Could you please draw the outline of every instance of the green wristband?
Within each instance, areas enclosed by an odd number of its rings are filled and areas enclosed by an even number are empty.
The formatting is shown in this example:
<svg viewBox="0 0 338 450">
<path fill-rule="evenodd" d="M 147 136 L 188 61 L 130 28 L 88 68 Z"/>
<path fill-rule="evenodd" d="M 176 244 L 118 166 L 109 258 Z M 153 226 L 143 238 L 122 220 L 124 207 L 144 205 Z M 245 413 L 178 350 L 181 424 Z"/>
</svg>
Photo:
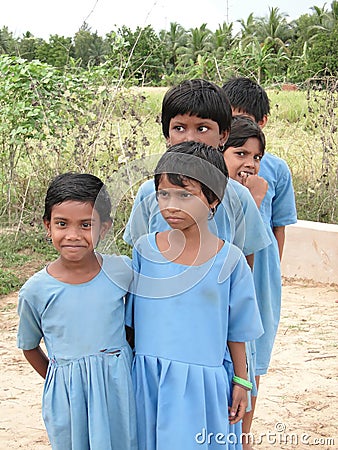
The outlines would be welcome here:
<svg viewBox="0 0 338 450">
<path fill-rule="evenodd" d="M 252 390 L 253 385 L 252 384 L 250 381 L 244 379 L 237 376 L 234 376 L 232 381 L 233 381 L 234 384 L 241 386 L 246 389 L 248 390 Z"/>
</svg>

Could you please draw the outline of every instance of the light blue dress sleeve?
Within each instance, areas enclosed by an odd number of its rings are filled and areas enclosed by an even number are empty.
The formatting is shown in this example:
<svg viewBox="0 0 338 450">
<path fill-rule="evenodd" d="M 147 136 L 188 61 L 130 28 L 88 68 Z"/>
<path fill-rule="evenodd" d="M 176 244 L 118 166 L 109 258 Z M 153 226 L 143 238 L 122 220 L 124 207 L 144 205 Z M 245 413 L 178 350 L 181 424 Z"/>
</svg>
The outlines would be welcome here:
<svg viewBox="0 0 338 450">
<path fill-rule="evenodd" d="M 272 209 L 272 225 L 273 227 L 290 225 L 297 222 L 297 215 L 296 210 L 294 190 L 293 188 L 290 170 L 283 160 L 280 165 L 281 169 L 279 172 L 281 174 L 276 185 L 275 196 L 273 200 Z"/>
<path fill-rule="evenodd" d="M 243 255 L 240 255 L 238 262 L 231 275 L 230 282 L 231 282 L 229 304 L 229 317 L 228 340 L 236 342 L 246 342 L 256 339 L 264 333 L 256 297 L 254 283 L 252 273 Z"/>
<path fill-rule="evenodd" d="M 40 344 L 43 334 L 41 323 L 41 315 L 33 305 L 26 299 L 24 294 L 25 284 L 19 293 L 18 308 L 19 321 L 17 337 L 17 344 L 18 348 L 25 350 L 30 350 L 36 348 Z"/>
<path fill-rule="evenodd" d="M 268 193 L 264 199 L 260 208 L 263 216 L 270 225 L 272 227 L 284 226 L 298 222 L 297 221 L 297 215 L 295 197 L 290 169 L 284 160 L 276 156 L 269 153 L 266 153 L 262 159 L 259 175 L 267 180 L 269 187 Z"/>
</svg>

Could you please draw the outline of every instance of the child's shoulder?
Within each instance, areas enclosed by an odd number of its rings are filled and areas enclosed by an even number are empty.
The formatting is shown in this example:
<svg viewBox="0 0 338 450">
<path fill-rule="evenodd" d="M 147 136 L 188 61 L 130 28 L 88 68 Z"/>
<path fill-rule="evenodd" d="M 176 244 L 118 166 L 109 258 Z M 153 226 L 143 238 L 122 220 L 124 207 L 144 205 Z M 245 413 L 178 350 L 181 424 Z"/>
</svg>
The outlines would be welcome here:
<svg viewBox="0 0 338 450">
<path fill-rule="evenodd" d="M 39 305 L 44 302 L 49 293 L 53 291 L 52 287 L 52 283 L 57 281 L 49 275 L 45 266 L 44 268 L 32 275 L 21 287 L 19 291 L 19 299 L 25 298 L 28 301 L 35 305 Z"/>
<path fill-rule="evenodd" d="M 266 152 L 263 157 L 261 161 L 260 168 L 260 172 L 266 168 L 272 171 L 281 171 L 289 172 L 289 168 L 287 162 L 283 159 L 279 157 L 276 155 Z"/>
<path fill-rule="evenodd" d="M 235 245 L 226 241 L 225 240 L 222 250 L 219 255 L 221 260 L 222 267 L 219 273 L 219 280 L 221 283 L 228 279 L 236 273 L 250 272 L 250 268 L 242 251 Z"/>
<path fill-rule="evenodd" d="M 155 192 L 155 187 L 154 180 L 152 179 L 146 180 L 148 181 L 143 182 L 139 188 L 138 193 L 144 196 L 152 194 Z"/>
<path fill-rule="evenodd" d="M 47 272 L 46 267 L 45 267 L 40 270 L 27 279 L 25 283 L 22 286 L 20 290 L 26 289 L 30 289 L 33 287 L 35 287 L 40 284 L 43 285 L 47 282 L 46 281 L 49 277 Z"/>
<path fill-rule="evenodd" d="M 115 284 L 123 290 L 127 290 L 132 279 L 132 269 L 131 260 L 128 256 L 124 255 L 119 255 L 113 254 L 111 255 L 105 254 L 102 255 L 103 262 L 102 265 L 102 269 L 108 278 Z"/>
</svg>

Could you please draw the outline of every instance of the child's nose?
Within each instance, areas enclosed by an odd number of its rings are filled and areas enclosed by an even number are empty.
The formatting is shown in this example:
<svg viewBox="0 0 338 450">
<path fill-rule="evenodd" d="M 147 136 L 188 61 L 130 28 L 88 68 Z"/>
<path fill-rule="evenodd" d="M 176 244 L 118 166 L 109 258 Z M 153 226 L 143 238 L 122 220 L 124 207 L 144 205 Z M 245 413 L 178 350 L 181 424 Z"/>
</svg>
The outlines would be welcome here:
<svg viewBox="0 0 338 450">
<path fill-rule="evenodd" d="M 191 141 L 200 142 L 200 141 L 197 134 L 194 130 L 187 130 L 184 138 L 185 142 Z"/>
<path fill-rule="evenodd" d="M 171 196 L 168 200 L 167 204 L 166 205 L 166 209 L 171 210 L 175 210 L 179 209 L 178 203 L 177 199 L 173 196 Z"/>
<path fill-rule="evenodd" d="M 255 161 L 253 157 L 250 157 L 246 158 L 245 162 L 245 166 L 247 167 L 251 167 L 251 168 L 255 166 Z"/>
<path fill-rule="evenodd" d="M 81 230 L 77 227 L 69 227 L 67 230 L 66 237 L 67 239 L 72 240 L 77 240 L 81 238 Z"/>
</svg>

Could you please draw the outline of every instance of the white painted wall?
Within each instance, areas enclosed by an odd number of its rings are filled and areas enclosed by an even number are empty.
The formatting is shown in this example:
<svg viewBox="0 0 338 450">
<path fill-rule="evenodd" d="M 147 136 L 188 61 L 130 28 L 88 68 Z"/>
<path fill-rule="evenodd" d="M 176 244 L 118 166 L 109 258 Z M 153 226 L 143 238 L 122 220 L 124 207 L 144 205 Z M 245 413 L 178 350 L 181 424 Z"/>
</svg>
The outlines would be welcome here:
<svg viewBox="0 0 338 450">
<path fill-rule="evenodd" d="M 298 279 L 312 280 L 316 282 L 338 284 L 338 225 L 299 220 L 297 224 L 286 226 L 286 238 L 281 267 L 283 276 Z"/>
</svg>

